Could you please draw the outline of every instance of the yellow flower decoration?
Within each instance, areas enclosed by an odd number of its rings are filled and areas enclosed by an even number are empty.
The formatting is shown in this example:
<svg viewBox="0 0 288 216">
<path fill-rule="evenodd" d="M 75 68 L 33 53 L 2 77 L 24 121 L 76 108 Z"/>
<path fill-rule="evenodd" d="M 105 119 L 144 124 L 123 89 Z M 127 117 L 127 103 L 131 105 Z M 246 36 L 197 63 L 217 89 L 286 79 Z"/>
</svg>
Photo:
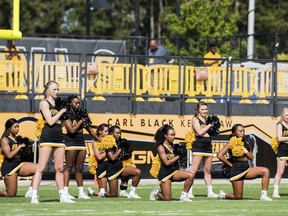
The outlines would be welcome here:
<svg viewBox="0 0 288 216">
<path fill-rule="evenodd" d="M 98 166 L 98 163 L 95 157 L 95 155 L 90 155 L 89 160 L 88 158 L 89 166 L 89 172 L 94 175 L 96 175 L 96 170 Z"/>
<path fill-rule="evenodd" d="M 192 148 L 193 143 L 196 141 L 196 137 L 195 132 L 191 130 L 192 131 L 188 131 L 185 136 L 186 148 L 186 149 L 191 150 Z"/>
<path fill-rule="evenodd" d="M 98 144 L 97 146 L 100 151 L 105 151 L 114 147 L 115 145 L 116 147 L 116 142 L 115 138 L 111 135 L 106 135 L 108 136 L 103 137 L 100 143 L 96 143 Z"/>
<path fill-rule="evenodd" d="M 3 156 L 2 152 L 0 148 L 0 169 L 2 166 L 2 164 L 4 160 L 4 154 Z"/>
<path fill-rule="evenodd" d="M 242 138 L 232 137 L 229 141 L 229 148 L 231 149 L 232 153 L 233 156 L 238 157 L 243 156 L 245 154 L 244 145 L 244 141 L 243 143 Z"/>
<path fill-rule="evenodd" d="M 277 138 L 278 137 L 273 137 L 271 140 L 270 145 L 271 143 L 271 147 L 275 153 L 276 155 L 278 152 L 278 148 L 280 143 Z"/>
<path fill-rule="evenodd" d="M 122 160 L 123 168 L 128 167 L 135 167 L 136 169 L 136 165 L 133 163 L 131 158 L 128 159 L 123 161 Z"/>
<path fill-rule="evenodd" d="M 42 131 L 46 122 L 46 121 L 42 119 L 38 119 L 36 125 L 36 129 L 35 134 L 38 139 L 40 138 Z"/>
<path fill-rule="evenodd" d="M 157 156 L 153 158 L 152 163 L 152 164 L 151 168 L 149 172 L 152 177 L 157 178 L 161 167 L 161 161 L 157 153 Z"/>
</svg>

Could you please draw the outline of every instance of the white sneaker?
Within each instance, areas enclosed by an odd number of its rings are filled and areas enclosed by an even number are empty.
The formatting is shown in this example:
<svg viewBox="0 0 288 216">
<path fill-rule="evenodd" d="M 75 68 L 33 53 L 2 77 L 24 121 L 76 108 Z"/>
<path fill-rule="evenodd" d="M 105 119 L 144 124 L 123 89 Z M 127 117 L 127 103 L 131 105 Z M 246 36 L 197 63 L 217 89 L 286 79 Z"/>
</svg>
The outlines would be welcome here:
<svg viewBox="0 0 288 216">
<path fill-rule="evenodd" d="M 73 200 L 75 199 L 75 197 L 71 195 L 69 193 L 65 195 L 70 199 Z"/>
<path fill-rule="evenodd" d="M 90 198 L 86 193 L 82 193 L 78 195 L 78 198 L 81 199 L 90 199 Z"/>
<path fill-rule="evenodd" d="M 126 199 L 129 195 L 126 190 L 124 191 L 123 189 L 121 192 L 120 190 L 119 196 L 122 197 L 126 197 Z"/>
<path fill-rule="evenodd" d="M 183 202 L 193 202 L 191 201 L 193 200 L 189 199 L 189 195 L 186 195 L 186 196 L 182 194 L 180 198 L 180 201 Z"/>
<path fill-rule="evenodd" d="M 75 203 L 75 201 L 71 200 L 67 195 L 63 194 L 61 195 L 60 196 L 60 203 Z"/>
<path fill-rule="evenodd" d="M 225 197 L 226 193 L 222 190 L 221 189 L 218 195 L 218 198 L 223 199 L 227 198 Z"/>
<path fill-rule="evenodd" d="M 262 195 L 261 194 L 260 201 L 274 201 L 266 195 Z"/>
<path fill-rule="evenodd" d="M 28 190 L 25 195 L 25 198 L 31 198 L 32 196 L 32 191 Z"/>
<path fill-rule="evenodd" d="M 153 188 L 151 191 L 150 196 L 150 200 L 153 201 L 157 200 L 158 198 L 157 194 L 159 190 L 157 188 Z"/>
<path fill-rule="evenodd" d="M 31 203 L 34 204 L 39 204 L 39 202 L 38 197 L 32 197 L 31 199 Z"/>
<path fill-rule="evenodd" d="M 88 195 L 93 196 L 94 196 L 94 190 L 90 187 L 88 187 L 87 191 L 88 189 Z"/>
<path fill-rule="evenodd" d="M 129 192 L 128 197 L 128 198 L 141 199 L 141 197 L 136 194 L 138 193 L 134 192 Z"/>
<path fill-rule="evenodd" d="M 279 193 L 275 193 L 275 191 L 272 196 L 272 197 L 276 198 L 280 198 L 280 197 Z"/>
<path fill-rule="evenodd" d="M 191 200 L 191 198 L 195 198 L 196 197 L 192 194 L 189 194 L 188 192 L 188 196 Z"/>
<path fill-rule="evenodd" d="M 208 193 L 207 198 L 217 198 L 219 196 L 213 192 L 210 193 Z"/>
</svg>

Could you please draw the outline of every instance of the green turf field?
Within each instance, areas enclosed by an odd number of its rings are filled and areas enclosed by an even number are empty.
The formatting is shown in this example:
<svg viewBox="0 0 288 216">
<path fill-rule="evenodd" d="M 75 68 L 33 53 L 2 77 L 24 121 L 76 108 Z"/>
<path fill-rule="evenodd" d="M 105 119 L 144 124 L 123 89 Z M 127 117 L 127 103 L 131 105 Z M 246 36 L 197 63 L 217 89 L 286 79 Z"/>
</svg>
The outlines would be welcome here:
<svg viewBox="0 0 288 216">
<path fill-rule="evenodd" d="M 261 187 L 259 182 L 255 183 L 245 184 L 244 199 L 239 201 L 212 199 L 206 199 L 206 188 L 203 183 L 194 185 L 193 193 L 195 197 L 191 203 L 178 202 L 182 188 L 182 184 L 176 183 L 173 186 L 173 201 L 169 202 L 157 201 L 149 201 L 149 195 L 152 187 L 158 186 L 156 179 L 154 184 L 146 184 L 142 183 L 136 191 L 143 199 L 113 198 L 103 198 L 93 197 L 89 200 L 83 200 L 75 199 L 77 203 L 69 204 L 63 204 L 59 203 L 58 194 L 56 187 L 53 183 L 45 185 L 41 185 L 38 195 L 40 196 L 39 200 L 41 204 L 30 204 L 30 198 L 24 198 L 27 186 L 19 186 L 17 197 L 11 198 L 0 198 L 0 215 L 17 215 L 21 216 L 40 215 L 66 215 L 70 216 L 75 215 L 115 215 L 119 216 L 124 215 L 162 215 L 166 216 L 173 215 L 195 215 L 232 216 L 266 215 L 273 216 L 288 215 L 288 186 L 283 182 L 280 188 L 280 192 L 281 198 L 276 199 L 272 202 L 263 202 L 259 201 Z M 232 191 L 230 183 L 224 181 L 224 184 L 215 184 L 213 187 L 214 192 L 218 193 L 220 189 L 224 189 L 226 193 Z M 69 189 L 71 195 L 77 196 L 77 188 L 73 184 Z M 84 187 L 93 186 L 93 183 L 91 182 Z M 272 190 L 272 186 L 270 186 L 269 196 L 271 196 Z M 2 183 L 0 189 L 4 189 Z"/>
</svg>

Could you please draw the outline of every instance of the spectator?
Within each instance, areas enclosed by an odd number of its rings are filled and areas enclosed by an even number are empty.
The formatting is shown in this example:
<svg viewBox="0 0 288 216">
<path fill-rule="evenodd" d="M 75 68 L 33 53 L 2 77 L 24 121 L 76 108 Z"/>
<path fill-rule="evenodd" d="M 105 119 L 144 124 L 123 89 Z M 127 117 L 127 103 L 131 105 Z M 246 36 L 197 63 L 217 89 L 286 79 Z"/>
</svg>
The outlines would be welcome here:
<svg viewBox="0 0 288 216">
<path fill-rule="evenodd" d="M 14 40 L 7 40 L 7 44 L 5 49 L 3 50 L 6 51 L 10 51 L 5 54 L 6 60 L 10 60 L 17 61 L 21 60 L 21 58 L 18 52 L 20 51 L 18 50 L 20 49 L 16 48 L 16 40 L 12 39 Z"/>
<path fill-rule="evenodd" d="M 221 59 L 221 55 L 220 54 L 216 52 L 216 45 L 214 44 L 210 44 L 210 50 L 209 52 L 205 54 L 204 59 L 205 57 L 204 64 L 206 66 L 217 67 L 221 65 L 221 60 L 218 59 Z M 211 60 L 214 59 L 213 58 L 218 60 Z"/>
<path fill-rule="evenodd" d="M 150 43 L 150 47 L 148 51 L 148 55 L 151 56 L 160 57 L 158 58 L 149 58 L 149 61 L 148 65 L 161 64 L 173 63 L 175 61 L 169 56 L 171 56 L 170 52 L 163 46 L 160 43 L 159 45 L 156 39 L 151 39 Z M 166 58 L 159 58 L 161 57 L 168 57 Z"/>
</svg>

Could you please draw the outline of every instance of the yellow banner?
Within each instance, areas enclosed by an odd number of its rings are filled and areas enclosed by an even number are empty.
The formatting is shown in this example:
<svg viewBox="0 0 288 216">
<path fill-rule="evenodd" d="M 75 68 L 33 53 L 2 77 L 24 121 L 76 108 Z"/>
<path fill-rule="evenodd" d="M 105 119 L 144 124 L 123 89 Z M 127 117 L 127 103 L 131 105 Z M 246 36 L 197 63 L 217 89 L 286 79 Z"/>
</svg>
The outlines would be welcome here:
<svg viewBox="0 0 288 216">
<path fill-rule="evenodd" d="M 193 115 L 186 115 L 182 116 L 174 115 L 163 115 L 139 114 L 135 115 L 123 114 L 92 114 L 91 112 L 90 117 L 94 126 L 97 126 L 102 123 L 106 123 L 110 125 L 119 125 L 122 130 L 122 137 L 132 139 L 153 141 L 153 137 L 158 128 L 164 124 L 168 124 L 174 127 L 176 132 L 176 137 L 180 139 L 184 139 L 186 132 L 191 129 Z M 233 116 L 229 117 L 223 116 L 218 116 L 221 122 L 221 129 L 220 127 L 221 134 L 230 134 L 230 130 L 233 125 L 237 123 L 240 123 L 246 126 L 246 134 L 253 134 L 255 131 L 265 138 L 264 141 L 275 135 L 276 131 L 276 124 L 279 118 L 268 116 Z M 20 130 L 19 134 L 30 138 L 31 139 L 35 139 L 35 132 L 36 120 L 42 116 L 38 113 L 2 113 L 0 120 L 0 131 L 4 132 L 5 124 L 6 120 L 10 118 L 14 118 L 20 121 Z"/>
</svg>

